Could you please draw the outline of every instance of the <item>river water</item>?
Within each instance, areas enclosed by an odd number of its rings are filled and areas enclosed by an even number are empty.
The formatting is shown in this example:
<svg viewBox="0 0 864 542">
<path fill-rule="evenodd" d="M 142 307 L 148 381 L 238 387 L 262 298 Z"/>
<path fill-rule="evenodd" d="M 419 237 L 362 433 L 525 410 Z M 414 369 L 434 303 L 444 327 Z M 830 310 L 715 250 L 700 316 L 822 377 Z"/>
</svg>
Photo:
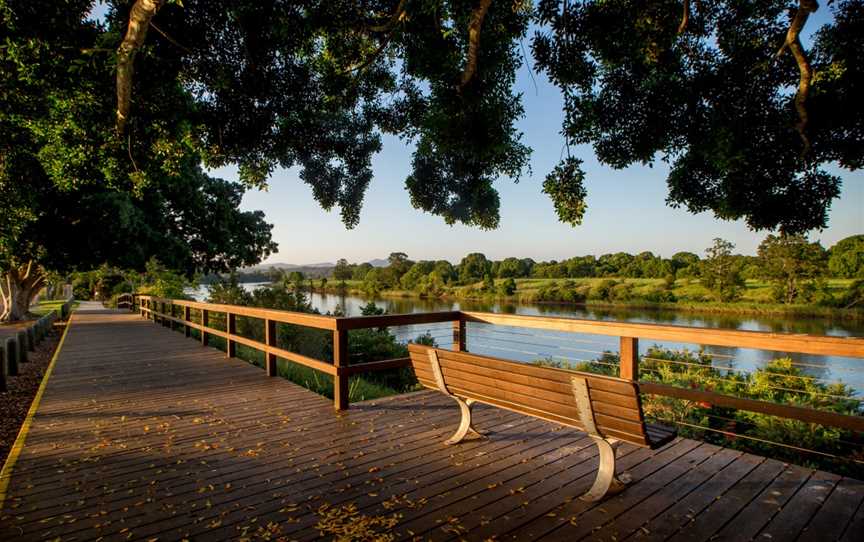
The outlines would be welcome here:
<svg viewBox="0 0 864 542">
<path fill-rule="evenodd" d="M 710 313 L 652 309 L 593 308 L 568 304 L 530 304 L 410 298 L 366 298 L 357 296 L 313 293 L 309 296 L 312 306 L 324 313 L 340 310 L 350 316 L 360 315 L 362 306 L 372 302 L 390 314 L 458 310 L 463 310 L 532 315 L 559 316 L 593 320 L 650 323 L 696 327 L 837 336 L 864 336 L 864 322 L 852 320 Z M 595 360 L 605 351 L 618 352 L 618 337 L 570 333 L 468 323 L 468 349 L 472 352 L 527 362 L 542 358 L 552 358 L 571 361 Z M 853 387 L 859 396 L 864 398 L 864 359 L 784 353 L 759 350 L 706 346 L 703 351 L 712 354 L 714 366 L 751 371 L 778 357 L 789 357 L 809 375 L 826 383 L 841 381 Z M 429 333 L 441 347 L 449 347 L 452 340 L 451 323 L 401 327 L 390 329 L 400 340 L 407 341 L 423 333 Z M 641 339 L 640 353 L 655 345 L 667 348 L 698 350 L 699 345 Z M 206 300 L 207 288 L 203 287 L 187 293 L 200 300 Z M 265 284 L 248 282 L 244 287 L 253 290 Z"/>
</svg>

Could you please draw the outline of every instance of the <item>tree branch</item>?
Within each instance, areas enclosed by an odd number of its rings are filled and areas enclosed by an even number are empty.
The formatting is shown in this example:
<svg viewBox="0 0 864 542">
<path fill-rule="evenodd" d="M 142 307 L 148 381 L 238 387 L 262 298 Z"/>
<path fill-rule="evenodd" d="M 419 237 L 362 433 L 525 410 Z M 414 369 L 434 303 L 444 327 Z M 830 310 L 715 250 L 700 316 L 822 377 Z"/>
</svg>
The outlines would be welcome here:
<svg viewBox="0 0 864 542">
<path fill-rule="evenodd" d="M 480 0 L 478 5 L 474 9 L 469 26 L 469 45 L 466 65 L 462 74 L 460 84 L 460 89 L 465 87 L 475 75 L 477 68 L 480 40 L 480 34 L 483 21 L 491 4 L 491 0 Z"/>
<path fill-rule="evenodd" d="M 400 1 L 396 9 L 387 22 L 383 24 L 369 27 L 369 30 L 375 32 L 388 32 L 403 18 L 406 10 L 407 0 L 400 0 Z"/>
<path fill-rule="evenodd" d="M 689 22 L 690 17 L 691 13 L 689 0 L 683 0 L 683 10 L 682 17 L 681 21 L 677 30 L 677 34 L 683 34 L 685 31 Z"/>
<path fill-rule="evenodd" d="M 794 102 L 799 119 L 796 128 L 803 143 L 802 157 L 810 151 L 811 144 L 806 132 L 809 119 L 806 103 L 812 79 L 812 70 L 809 60 L 800 40 L 800 32 L 811 14 L 819 8 L 817 0 L 799 0 L 799 6 L 791 22 L 784 42 L 775 55 L 775 60 L 781 57 L 787 49 L 791 52 L 799 69 L 799 83 Z"/>
<path fill-rule="evenodd" d="M 116 88 L 117 96 L 116 127 L 117 133 L 123 133 L 130 111 L 135 55 L 145 41 L 148 28 L 152 19 L 164 3 L 164 0 L 136 0 L 130 12 L 127 32 L 117 51 L 117 71 Z"/>
</svg>

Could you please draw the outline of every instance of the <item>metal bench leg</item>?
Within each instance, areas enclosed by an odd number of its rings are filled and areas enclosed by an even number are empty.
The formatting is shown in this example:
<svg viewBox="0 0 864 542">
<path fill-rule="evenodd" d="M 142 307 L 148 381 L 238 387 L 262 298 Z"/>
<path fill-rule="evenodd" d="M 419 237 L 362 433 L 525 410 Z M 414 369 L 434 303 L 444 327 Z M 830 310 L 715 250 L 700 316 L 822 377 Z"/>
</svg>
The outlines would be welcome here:
<svg viewBox="0 0 864 542">
<path fill-rule="evenodd" d="M 624 489 L 627 479 L 622 480 L 617 477 L 615 472 L 616 468 L 615 454 L 620 442 L 616 439 L 604 438 L 596 427 L 587 379 L 580 377 L 571 377 L 573 391 L 583 428 L 597 445 L 600 459 L 597 476 L 593 485 L 580 499 L 591 502 L 600 500 L 607 495 L 618 493 Z"/>
<path fill-rule="evenodd" d="M 472 423 L 472 416 L 471 407 L 475 401 L 470 399 L 464 400 L 458 397 L 450 395 L 456 401 L 460 408 L 461 414 L 461 419 L 459 427 L 452 437 L 444 443 L 450 445 L 460 443 L 468 437 L 481 438 L 485 436 L 473 428 Z"/>
<path fill-rule="evenodd" d="M 592 435 L 591 437 L 598 446 L 600 461 L 597 476 L 593 485 L 585 494 L 580 497 L 581 500 L 592 502 L 602 500 L 605 496 L 617 494 L 624 489 L 628 480 L 619 479 L 616 475 L 616 462 L 615 455 L 620 442 L 613 439 L 606 439 Z"/>
<path fill-rule="evenodd" d="M 449 396 L 456 401 L 460 408 L 461 418 L 459 427 L 454 435 L 444 443 L 450 445 L 459 443 L 469 436 L 477 438 L 485 436 L 473 428 L 471 407 L 474 402 L 472 399 L 463 399 L 452 394 L 446 386 L 436 351 L 431 348 L 428 353 L 433 374 L 439 389 L 443 393 Z"/>
</svg>

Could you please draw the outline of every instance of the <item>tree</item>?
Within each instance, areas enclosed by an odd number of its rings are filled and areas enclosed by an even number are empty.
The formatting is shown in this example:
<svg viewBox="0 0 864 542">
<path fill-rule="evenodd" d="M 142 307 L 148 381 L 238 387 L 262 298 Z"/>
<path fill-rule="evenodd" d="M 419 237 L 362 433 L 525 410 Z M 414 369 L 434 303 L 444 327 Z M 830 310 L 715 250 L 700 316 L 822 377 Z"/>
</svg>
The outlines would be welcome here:
<svg viewBox="0 0 864 542">
<path fill-rule="evenodd" d="M 178 85 L 164 85 L 160 79 L 172 65 L 171 55 L 155 55 L 149 65 L 154 75 L 140 81 L 137 87 L 152 100 L 140 100 L 138 114 L 124 138 L 114 132 L 112 81 L 115 59 L 103 53 L 117 35 L 87 18 L 92 2 L 78 1 L 65 2 L 0 0 L 0 23 L 5 41 L 0 53 L 0 173 L 0 321 L 24 319 L 32 299 L 44 283 L 48 270 L 65 273 L 74 269 L 93 269 L 101 264 L 142 270 L 153 255 L 167 267 L 184 273 L 222 271 L 257 263 L 276 248 L 262 213 L 239 211 L 244 186 L 208 176 L 202 168 L 198 147 L 190 143 L 196 113 L 189 100 L 189 92 Z M 156 53 L 165 45 L 153 45 Z"/>
<path fill-rule="evenodd" d="M 617 168 L 660 160 L 671 163 L 668 203 L 695 212 L 711 210 L 719 219 L 743 219 L 754 230 L 779 228 L 792 234 L 826 226 L 829 203 L 839 195 L 839 178 L 825 171 L 821 165 L 834 161 L 851 170 L 861 167 L 864 155 L 864 105 L 858 97 L 864 90 L 862 63 L 864 58 L 864 1 L 852 0 L 833 2 L 834 20 L 817 29 L 811 51 L 807 51 L 798 37 L 810 14 L 820 7 L 815 0 L 798 0 L 792 9 L 788 0 L 682 2 L 661 0 L 569 2 L 565 0 L 541 0 L 537 5 L 538 30 L 531 44 L 536 64 L 565 94 L 563 135 L 567 145 L 592 144 L 599 162 Z M 553 200 L 561 221 L 577 222 L 584 210 L 583 171 L 569 153 L 552 175 Z M 553 188 L 564 185 L 571 187 L 558 193 Z"/>
<path fill-rule="evenodd" d="M 864 235 L 854 235 L 841 240 L 829 249 L 828 267 L 833 276 L 845 278 L 864 278 Z"/>
<path fill-rule="evenodd" d="M 500 262 L 496 275 L 498 278 L 518 278 L 527 276 L 527 270 L 523 261 L 514 257 L 508 257 Z"/>
<path fill-rule="evenodd" d="M 413 264 L 408 258 L 407 254 L 400 252 L 392 252 L 388 258 L 388 269 L 391 275 L 391 279 L 393 283 L 398 283 L 402 276 L 410 269 Z"/>
<path fill-rule="evenodd" d="M 483 253 L 472 253 L 465 256 L 461 261 L 459 265 L 459 280 L 465 283 L 480 280 L 486 275 L 490 273 L 491 268 L 491 264 L 487 259 Z"/>
<path fill-rule="evenodd" d="M 744 284 L 739 263 L 732 254 L 735 245 L 728 241 L 715 237 L 713 245 L 706 250 L 706 257 L 702 262 L 702 269 L 700 275 L 705 286 L 713 291 L 721 301 L 727 302 L 737 299 Z"/>
<path fill-rule="evenodd" d="M 802 291 L 803 281 L 814 279 L 824 275 L 826 254 L 822 246 L 818 242 L 810 243 L 804 235 L 768 235 L 759 246 L 758 252 L 762 277 L 771 281 L 775 286 L 775 297 L 782 302 L 790 304 L 796 301 Z"/>
<path fill-rule="evenodd" d="M 333 271 L 333 275 L 334 279 L 342 281 L 347 280 L 352 278 L 352 273 L 351 269 L 347 260 L 341 257 L 336 263 Z"/>
<path fill-rule="evenodd" d="M 800 0 L 790 14 L 789 0 L 683 2 L 661 0 L 573 2 L 554 0 L 508 2 L 435 0 L 360 2 L 300 0 L 295 2 L 137 0 L 132 4 L 118 2 L 108 19 L 122 38 L 117 70 L 118 130 L 129 129 L 148 98 L 131 68 L 151 76 L 153 54 L 171 56 L 177 66 L 163 77 L 191 87 L 201 121 L 195 138 L 210 165 L 239 164 L 243 180 L 261 185 L 275 168 L 296 165 L 323 208 L 340 207 L 345 225 L 355 226 L 371 176 L 371 156 L 380 149 L 380 133 L 398 134 L 416 144 L 406 185 L 413 206 L 445 219 L 491 229 L 499 224 L 499 196 L 492 184 L 499 176 L 518 180 L 530 155 L 515 125 L 524 112 L 513 82 L 522 61 L 521 43 L 531 23 L 538 29 L 531 43 L 535 62 L 565 94 L 564 144 L 591 143 L 600 161 L 619 168 L 660 158 L 671 162 L 669 202 L 696 211 L 711 210 L 722 219 L 745 218 L 754 229 L 777 228 L 794 232 L 824 225 L 826 208 L 838 193 L 838 179 L 820 168 L 826 161 L 857 169 L 864 158 L 864 107 L 861 103 L 864 13 L 861 0 L 833 2 L 833 20 L 818 29 L 809 51 L 798 38 L 811 13 L 820 8 L 815 0 Z M 544 186 L 561 220 L 576 225 L 583 219 L 586 199 L 581 159 L 568 155 L 547 177 Z M 146 32 L 152 22 L 161 32 Z"/>
</svg>

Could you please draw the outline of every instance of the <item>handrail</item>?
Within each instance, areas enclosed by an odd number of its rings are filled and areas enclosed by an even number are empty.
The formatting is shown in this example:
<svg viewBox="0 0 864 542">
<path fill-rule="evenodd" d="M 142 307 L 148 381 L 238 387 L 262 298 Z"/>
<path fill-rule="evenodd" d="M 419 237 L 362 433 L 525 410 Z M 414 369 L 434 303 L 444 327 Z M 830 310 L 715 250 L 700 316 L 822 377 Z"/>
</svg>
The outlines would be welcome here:
<svg viewBox="0 0 864 542">
<path fill-rule="evenodd" d="M 501 314 L 471 311 L 455 311 L 350 317 L 335 317 L 279 310 L 168 299 L 136 294 L 132 297 L 139 302 L 141 315 L 155 320 L 184 325 L 188 336 L 190 328 L 199 330 L 206 341 L 206 334 L 224 337 L 228 342 L 227 354 L 233 356 L 235 342 L 266 352 L 268 373 L 275 376 L 275 358 L 280 357 L 334 376 L 334 400 L 337 411 L 348 407 L 348 377 L 362 372 L 410 366 L 410 357 L 352 365 L 348 365 L 347 334 L 349 330 L 444 322 L 453 322 L 453 351 L 465 350 L 466 322 L 620 337 L 620 376 L 639 382 L 638 339 L 654 339 L 693 344 L 723 346 L 808 354 L 864 358 L 864 339 L 856 337 L 835 337 L 734 330 L 712 329 L 682 326 L 600 321 L 543 316 Z M 642 393 L 710 403 L 728 407 L 857 431 L 864 431 L 864 417 L 849 415 L 722 394 L 711 391 L 685 388 L 640 381 Z M 274 326 L 276 322 L 333 331 L 334 357 L 333 364 L 313 359 L 276 347 Z M 264 319 L 267 339 L 264 343 L 236 335 L 235 315 Z M 210 312 L 226 313 L 226 331 L 217 330 L 207 325 Z M 184 318 L 179 318 L 167 313 L 167 306 L 184 306 Z M 202 323 L 192 322 L 188 312 L 194 308 L 202 311 Z"/>
<path fill-rule="evenodd" d="M 602 321 L 542 316 L 503 314 L 467 311 L 462 313 L 468 322 L 593 334 L 611 336 L 621 336 L 706 345 L 744 348 L 806 354 L 864 358 L 864 339 L 855 337 L 837 337 L 753 331 L 714 329 L 684 326 Z"/>
</svg>

